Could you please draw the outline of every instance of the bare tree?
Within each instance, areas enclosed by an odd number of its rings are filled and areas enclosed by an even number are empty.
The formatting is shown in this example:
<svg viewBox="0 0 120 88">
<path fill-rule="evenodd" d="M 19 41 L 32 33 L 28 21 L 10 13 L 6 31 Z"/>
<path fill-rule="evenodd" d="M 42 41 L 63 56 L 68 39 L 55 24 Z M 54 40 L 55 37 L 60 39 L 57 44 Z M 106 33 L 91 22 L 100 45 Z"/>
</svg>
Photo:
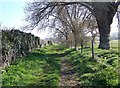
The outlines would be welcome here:
<svg viewBox="0 0 120 88">
<path fill-rule="evenodd" d="M 75 49 L 79 49 L 77 48 L 81 45 L 82 48 L 83 44 L 83 35 L 84 37 L 83 31 L 85 24 L 84 26 L 85 19 L 89 18 L 90 17 L 90 13 L 87 8 L 84 7 L 80 5 L 74 4 L 70 6 L 63 6 L 65 7 L 62 6 L 58 8 L 58 12 L 59 12 L 56 17 L 60 20 L 60 22 L 64 24 L 64 26 L 68 27 L 72 32 L 74 36 L 75 44 Z"/>
<path fill-rule="evenodd" d="M 71 30 L 62 22 L 58 19 L 53 19 L 54 22 L 51 22 L 49 25 L 49 27 L 53 29 L 55 33 L 53 34 L 61 36 L 60 35 L 62 36 L 60 37 L 64 37 L 66 41 L 65 41 L 67 46 L 69 46 L 68 40 L 68 36 L 70 32 L 71 34 Z"/>
<path fill-rule="evenodd" d="M 30 4 L 29 3 L 27 10 L 30 14 L 30 16 L 29 14 L 27 21 L 28 19 L 31 23 L 31 27 L 33 27 L 40 26 L 41 24 L 41 28 L 47 25 L 43 25 L 48 23 L 46 22 L 49 21 L 49 17 L 52 15 L 56 14 L 56 8 L 58 8 L 58 7 L 62 9 L 68 7 L 72 7 L 71 5 L 76 4 L 79 5 L 77 6 L 82 5 L 89 9 L 91 13 L 95 16 L 97 21 L 100 35 L 100 41 L 99 48 L 105 49 L 109 49 L 109 37 L 110 29 L 110 25 L 112 22 L 113 17 L 115 13 L 117 10 L 117 8 L 120 3 L 120 2 L 115 3 L 107 2 L 34 2 Z M 75 44 L 76 48 L 78 46 L 77 43 L 79 44 L 80 40 L 75 40 L 76 42 L 76 46 Z M 79 37 L 78 34 L 73 37 Z M 76 12 L 75 8 L 73 12 Z M 68 23 L 69 27 L 71 26 Z M 72 15 L 74 14 L 70 14 Z M 75 16 L 71 16 L 73 17 Z M 78 33 L 77 31 L 76 33 Z M 103 13 L 105 14 L 102 14 Z M 69 15 L 68 16 L 69 18 Z"/>
<path fill-rule="evenodd" d="M 90 21 L 88 28 L 89 26 L 89 30 L 92 36 L 91 44 L 92 48 L 92 57 L 94 60 L 94 44 L 95 38 L 98 34 L 97 28 L 98 29 L 97 23 L 95 19 L 93 19 L 91 20 Z M 94 17 L 93 16 L 93 18 L 94 18 Z"/>
</svg>

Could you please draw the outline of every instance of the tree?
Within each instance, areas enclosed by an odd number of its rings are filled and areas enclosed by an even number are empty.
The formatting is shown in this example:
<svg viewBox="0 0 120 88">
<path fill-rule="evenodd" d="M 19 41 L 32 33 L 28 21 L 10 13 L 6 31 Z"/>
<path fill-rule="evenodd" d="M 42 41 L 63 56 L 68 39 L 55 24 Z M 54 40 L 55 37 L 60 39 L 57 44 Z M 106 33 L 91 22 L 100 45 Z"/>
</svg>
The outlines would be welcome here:
<svg viewBox="0 0 120 88">
<path fill-rule="evenodd" d="M 93 14 L 96 18 L 96 20 L 98 24 L 99 31 L 100 37 L 100 41 L 99 48 L 104 49 L 109 49 L 110 48 L 109 43 L 109 38 L 110 30 L 110 26 L 112 22 L 113 16 L 114 16 L 116 11 L 117 11 L 117 8 L 120 3 L 112 3 L 108 2 L 104 3 L 103 2 L 99 3 L 101 2 L 97 3 L 95 2 L 90 4 L 93 8 L 92 12 Z M 102 14 L 103 13 L 105 14 Z"/>
<path fill-rule="evenodd" d="M 52 23 L 52 21 L 49 27 L 54 29 L 54 34 L 55 36 L 59 36 L 59 38 L 61 38 L 61 39 L 63 38 L 64 41 L 64 38 L 65 38 L 66 46 L 69 47 L 69 42 L 68 41 L 70 41 L 68 40 L 68 37 L 71 32 L 71 30 L 61 22 L 58 19 L 55 20 L 55 22 Z M 65 37 L 63 38 L 63 37 Z"/>
<path fill-rule="evenodd" d="M 84 28 L 85 24 L 84 26 L 85 20 L 86 19 L 88 19 L 91 15 L 87 8 L 84 7 L 80 5 L 74 4 L 70 6 L 64 6 L 58 7 L 58 11 L 57 9 L 58 12 L 55 12 L 58 14 L 54 15 L 52 15 L 60 20 L 58 21 L 62 23 L 65 28 L 66 26 L 66 30 L 69 29 L 70 29 L 73 35 L 74 35 L 75 49 L 78 49 L 79 46 L 83 47 L 83 43 L 84 31 L 83 33 Z"/>
<path fill-rule="evenodd" d="M 91 17 L 93 18 L 89 20 L 89 25 L 88 26 L 90 34 L 91 32 L 92 38 L 91 42 L 92 50 L 92 57 L 94 60 L 94 44 L 95 38 L 98 34 L 97 27 L 98 29 L 98 27 L 95 17 Z"/>
<path fill-rule="evenodd" d="M 56 8 L 59 7 L 62 9 L 65 7 L 70 7 L 70 5 L 76 4 L 85 6 L 85 7 L 89 9 L 94 16 L 96 17 L 96 22 L 97 20 L 100 36 L 100 41 L 99 48 L 103 49 L 107 49 L 111 48 L 109 46 L 109 37 L 110 29 L 110 25 L 112 22 L 113 17 L 115 13 L 117 10 L 117 8 L 120 3 L 120 2 L 115 3 L 107 2 L 34 2 L 31 4 L 29 4 L 29 8 L 28 6 L 27 11 L 31 14 L 29 15 L 27 21 L 28 19 L 31 23 L 32 28 L 33 27 L 37 26 L 41 24 L 45 24 L 45 22 L 49 19 L 49 15 L 50 17 L 51 15 L 56 13 Z M 75 45 L 77 48 L 77 43 L 81 42 L 75 38 L 76 45 Z M 77 32 L 73 32 L 77 35 L 73 36 L 76 37 L 80 37 L 75 33 L 79 33 Z M 103 13 L 105 14 L 102 14 Z"/>
<path fill-rule="evenodd" d="M 55 30 L 54 37 L 55 35 L 54 39 L 55 37 L 57 42 L 58 40 L 58 43 L 61 43 L 68 47 L 72 47 L 73 46 L 73 42 L 74 40 L 73 35 L 71 31 L 67 29 L 63 29 L 59 30 Z"/>
</svg>

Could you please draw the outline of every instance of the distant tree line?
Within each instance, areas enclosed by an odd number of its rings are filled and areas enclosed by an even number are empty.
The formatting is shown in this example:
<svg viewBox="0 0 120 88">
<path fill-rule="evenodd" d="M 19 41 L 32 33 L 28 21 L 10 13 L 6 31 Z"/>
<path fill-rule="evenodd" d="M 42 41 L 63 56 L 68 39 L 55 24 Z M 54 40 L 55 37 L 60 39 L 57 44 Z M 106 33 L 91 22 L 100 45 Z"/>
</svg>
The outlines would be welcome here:
<svg viewBox="0 0 120 88">
<path fill-rule="evenodd" d="M 28 52 L 32 50 L 40 47 L 40 38 L 38 37 L 36 37 L 30 33 L 25 33 L 18 30 L 14 30 L 16 29 L 12 30 L 3 30 L 1 31 L 2 37 L 1 41 L 2 45 L 2 58 L 0 62 L 0 65 L 3 67 L 7 65 L 8 65 L 17 58 L 20 57 L 25 56 Z"/>
</svg>

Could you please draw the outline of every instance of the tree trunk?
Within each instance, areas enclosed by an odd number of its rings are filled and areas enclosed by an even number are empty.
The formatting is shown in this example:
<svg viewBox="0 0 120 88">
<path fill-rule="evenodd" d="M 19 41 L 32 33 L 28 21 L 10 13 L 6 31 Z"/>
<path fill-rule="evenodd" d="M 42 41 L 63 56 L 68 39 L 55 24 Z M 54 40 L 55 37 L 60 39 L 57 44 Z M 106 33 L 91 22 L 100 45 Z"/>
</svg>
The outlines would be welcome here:
<svg viewBox="0 0 120 88">
<path fill-rule="evenodd" d="M 68 36 L 67 33 L 65 37 L 66 41 L 66 46 L 69 47 L 70 47 Z"/>
<path fill-rule="evenodd" d="M 113 16 L 115 15 L 115 11 L 109 2 L 103 2 L 105 3 L 102 2 L 100 3 L 93 3 L 94 10 L 93 8 L 94 15 L 96 18 L 96 22 L 97 20 L 100 35 L 100 39 L 99 48 L 104 49 L 109 49 L 110 48 L 109 41 L 110 30 L 110 26 L 112 22 Z"/>
<path fill-rule="evenodd" d="M 92 43 L 91 41 L 92 47 L 92 59 L 94 59 L 94 37 L 92 35 Z"/>
<path fill-rule="evenodd" d="M 76 50 L 78 50 L 78 47 L 80 47 L 80 38 L 79 31 L 74 31 L 73 33 L 75 45 L 74 45 Z"/>
<path fill-rule="evenodd" d="M 99 46 L 99 48 L 104 49 L 109 49 L 110 48 L 109 41 L 110 29 L 110 25 L 106 24 L 105 26 L 103 21 L 101 24 L 98 22 L 99 24 L 98 28 L 99 27 L 100 40 L 98 41 L 100 41 Z"/>
<path fill-rule="evenodd" d="M 83 38 L 81 41 L 81 54 L 83 51 Z"/>
</svg>

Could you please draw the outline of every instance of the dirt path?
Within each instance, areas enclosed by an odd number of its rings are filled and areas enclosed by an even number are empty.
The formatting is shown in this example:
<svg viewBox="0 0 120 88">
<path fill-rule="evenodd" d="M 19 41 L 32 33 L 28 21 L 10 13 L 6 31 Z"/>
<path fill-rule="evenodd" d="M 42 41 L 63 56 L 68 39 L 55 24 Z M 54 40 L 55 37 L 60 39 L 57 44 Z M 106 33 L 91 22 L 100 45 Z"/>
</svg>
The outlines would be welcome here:
<svg viewBox="0 0 120 88">
<path fill-rule="evenodd" d="M 61 77 L 59 86 L 79 86 L 79 82 L 78 79 L 77 81 L 78 77 L 73 68 L 71 63 L 69 62 L 68 61 L 64 56 L 62 59 L 61 57 Z"/>
</svg>

